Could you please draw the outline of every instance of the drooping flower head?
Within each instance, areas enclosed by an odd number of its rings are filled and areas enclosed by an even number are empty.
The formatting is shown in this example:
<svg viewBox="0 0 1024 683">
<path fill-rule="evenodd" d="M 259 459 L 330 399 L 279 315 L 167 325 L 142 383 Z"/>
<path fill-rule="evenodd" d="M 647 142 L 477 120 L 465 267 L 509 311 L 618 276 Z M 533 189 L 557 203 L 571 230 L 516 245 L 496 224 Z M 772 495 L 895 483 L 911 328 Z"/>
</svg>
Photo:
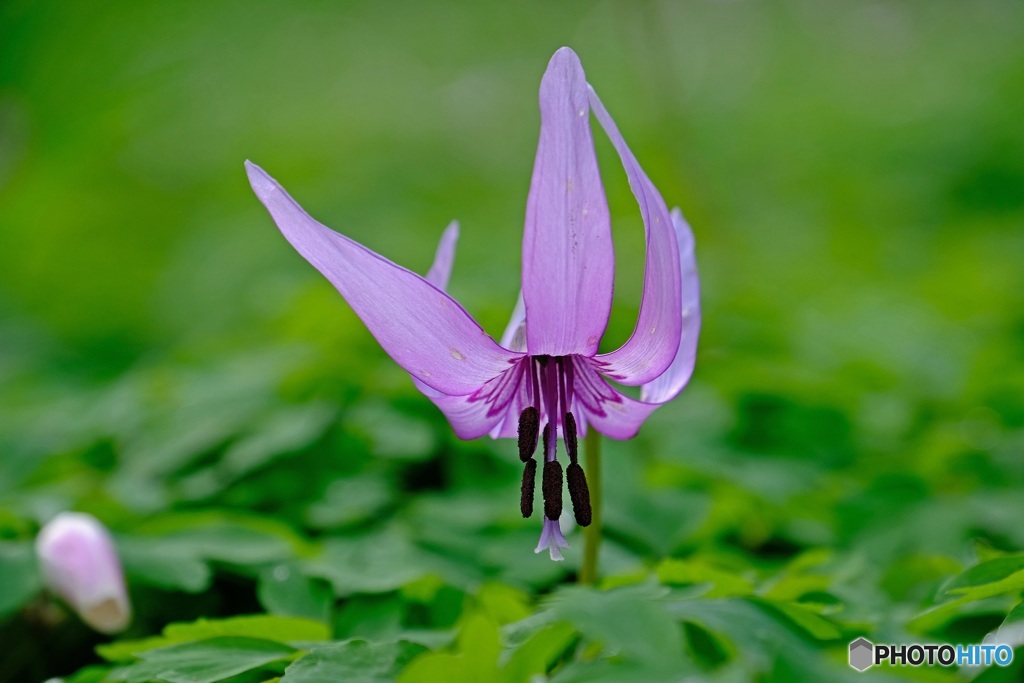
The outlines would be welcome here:
<svg viewBox="0 0 1024 683">
<path fill-rule="evenodd" d="M 454 258 L 457 225 L 445 230 L 430 270 L 423 278 L 312 219 L 265 171 L 247 161 L 250 184 L 288 241 L 337 288 L 389 355 L 411 375 L 416 386 L 441 409 L 460 438 L 518 437 L 520 459 L 525 463 L 521 503 L 523 517 L 532 515 L 537 464 L 533 456 L 539 444 L 543 454 L 541 483 L 545 521 L 537 551 L 548 549 L 553 559 L 562 559 L 560 548 L 567 547 L 557 522 L 562 509 L 563 472 L 556 446 L 561 436 L 569 461 L 565 473 L 577 523 L 590 524 L 590 502 L 585 476 L 577 460 L 577 442 L 590 427 L 616 440 L 631 438 L 653 410 L 679 393 L 692 375 L 700 323 L 698 283 L 691 232 L 677 208 L 672 213 L 633 155 L 593 89 L 588 84 L 576 53 L 563 47 L 551 58 L 540 87 L 541 131 L 527 204 L 522 256 L 522 287 L 514 312 L 499 345 L 445 292 Z M 631 189 L 638 202 L 646 233 L 646 269 L 637 325 L 627 343 L 612 352 L 597 353 L 611 310 L 614 262 L 609 213 L 591 135 L 591 111 L 609 137 L 624 166 Z M 639 401 L 622 393 L 607 381 L 641 388 Z"/>
<path fill-rule="evenodd" d="M 131 610 L 121 565 L 112 540 L 105 527 L 93 516 L 85 513 L 65 512 L 59 514 L 43 527 L 36 539 L 36 553 L 46 584 L 70 606 L 89 626 L 103 633 L 116 633 L 127 627 L 131 618 Z"/>
</svg>

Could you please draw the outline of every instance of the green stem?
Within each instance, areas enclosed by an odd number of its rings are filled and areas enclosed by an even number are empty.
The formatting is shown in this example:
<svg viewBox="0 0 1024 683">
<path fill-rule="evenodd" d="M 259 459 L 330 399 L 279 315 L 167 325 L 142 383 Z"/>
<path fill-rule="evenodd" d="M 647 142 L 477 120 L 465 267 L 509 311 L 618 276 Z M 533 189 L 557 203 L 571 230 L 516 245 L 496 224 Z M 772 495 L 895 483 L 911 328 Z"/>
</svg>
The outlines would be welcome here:
<svg viewBox="0 0 1024 683">
<path fill-rule="evenodd" d="M 600 434 L 591 425 L 585 440 L 584 449 L 585 470 L 587 474 L 592 510 L 592 520 L 590 525 L 584 528 L 583 534 L 584 540 L 583 560 L 579 575 L 579 583 L 592 585 L 597 583 L 599 546 L 601 541 L 601 520 L 602 500 L 601 467 L 601 447 Z"/>
</svg>

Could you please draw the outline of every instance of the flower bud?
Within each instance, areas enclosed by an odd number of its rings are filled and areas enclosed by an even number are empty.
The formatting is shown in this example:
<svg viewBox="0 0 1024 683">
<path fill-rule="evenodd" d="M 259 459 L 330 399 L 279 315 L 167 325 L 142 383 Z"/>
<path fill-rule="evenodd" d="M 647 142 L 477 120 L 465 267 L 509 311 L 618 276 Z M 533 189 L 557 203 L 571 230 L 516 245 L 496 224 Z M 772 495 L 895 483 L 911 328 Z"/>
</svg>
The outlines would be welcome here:
<svg viewBox="0 0 1024 683">
<path fill-rule="evenodd" d="M 59 514 L 43 527 L 36 541 L 36 552 L 45 582 L 51 589 L 68 603 L 86 624 L 98 631 L 109 634 L 124 630 L 130 622 L 131 610 L 126 590 L 123 571 L 110 534 L 100 522 L 88 513 L 65 512 Z"/>
</svg>

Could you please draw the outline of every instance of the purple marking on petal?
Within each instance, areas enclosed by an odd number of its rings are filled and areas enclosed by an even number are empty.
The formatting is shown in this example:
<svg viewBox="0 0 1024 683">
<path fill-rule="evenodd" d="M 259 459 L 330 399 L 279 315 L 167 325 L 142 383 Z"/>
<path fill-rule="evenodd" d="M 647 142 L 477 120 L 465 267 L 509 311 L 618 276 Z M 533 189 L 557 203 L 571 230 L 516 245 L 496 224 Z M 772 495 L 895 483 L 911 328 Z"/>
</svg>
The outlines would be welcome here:
<svg viewBox="0 0 1024 683">
<path fill-rule="evenodd" d="M 597 356 L 606 374 L 613 375 L 624 385 L 638 385 L 652 381 L 666 370 L 675 358 L 679 343 L 681 321 L 679 252 L 671 219 L 665 201 L 642 169 L 595 92 L 590 87 L 589 96 L 591 107 L 619 155 L 625 169 L 630 187 L 638 202 L 645 227 L 647 248 L 644 287 L 637 324 L 629 340 L 617 350 Z"/>
<path fill-rule="evenodd" d="M 335 286 L 385 350 L 402 368 L 434 389 L 448 395 L 467 395 L 501 374 L 519 355 L 505 350 L 493 341 L 457 302 L 427 280 L 315 221 L 269 175 L 248 161 L 246 167 L 252 187 L 290 243 Z"/>
<path fill-rule="evenodd" d="M 539 142 L 527 204 L 523 248 L 522 288 L 528 317 L 527 342 L 529 354 L 559 356 L 571 354 L 594 355 L 608 322 L 612 297 L 614 256 L 608 210 L 590 130 L 588 92 L 583 70 L 577 55 L 568 48 L 560 48 L 551 59 L 540 85 L 541 128 Z"/>
<path fill-rule="evenodd" d="M 457 436 L 462 439 L 474 439 L 486 435 L 504 422 L 514 413 L 517 419 L 521 409 L 517 410 L 515 397 L 519 394 L 523 370 L 530 362 L 524 360 L 511 367 L 503 374 L 486 383 L 481 389 L 468 396 L 448 396 L 435 391 L 424 391 L 425 395 L 444 413 Z M 504 436 L 516 436 L 514 432 Z"/>
<path fill-rule="evenodd" d="M 656 403 L 645 403 L 626 396 L 607 383 L 589 359 L 580 358 L 576 359 L 576 395 L 581 398 L 582 410 L 579 415 L 575 415 L 579 424 L 584 421 L 604 435 L 616 439 L 626 439 L 634 437 L 642 424 L 653 411 L 662 404 Z"/>
<path fill-rule="evenodd" d="M 682 293 L 680 343 L 674 360 L 667 370 L 661 376 L 641 387 L 641 400 L 650 403 L 663 403 L 675 397 L 684 388 L 691 378 L 695 364 L 701 319 L 699 281 L 694 251 L 694 239 L 692 231 L 677 207 L 672 212 L 673 226 L 675 230 L 680 258 Z"/>
</svg>

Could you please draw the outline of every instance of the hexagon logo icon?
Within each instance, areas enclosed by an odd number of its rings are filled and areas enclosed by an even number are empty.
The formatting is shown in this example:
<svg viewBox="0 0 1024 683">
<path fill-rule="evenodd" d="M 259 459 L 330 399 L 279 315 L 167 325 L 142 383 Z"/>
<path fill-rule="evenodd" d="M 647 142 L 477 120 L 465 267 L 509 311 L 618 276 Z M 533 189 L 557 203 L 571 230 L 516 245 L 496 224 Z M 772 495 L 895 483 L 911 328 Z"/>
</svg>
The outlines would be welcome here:
<svg viewBox="0 0 1024 683">
<path fill-rule="evenodd" d="M 874 647 L 871 642 L 862 637 L 850 643 L 849 648 L 849 665 L 860 672 L 864 671 L 873 665 L 873 651 Z"/>
</svg>

